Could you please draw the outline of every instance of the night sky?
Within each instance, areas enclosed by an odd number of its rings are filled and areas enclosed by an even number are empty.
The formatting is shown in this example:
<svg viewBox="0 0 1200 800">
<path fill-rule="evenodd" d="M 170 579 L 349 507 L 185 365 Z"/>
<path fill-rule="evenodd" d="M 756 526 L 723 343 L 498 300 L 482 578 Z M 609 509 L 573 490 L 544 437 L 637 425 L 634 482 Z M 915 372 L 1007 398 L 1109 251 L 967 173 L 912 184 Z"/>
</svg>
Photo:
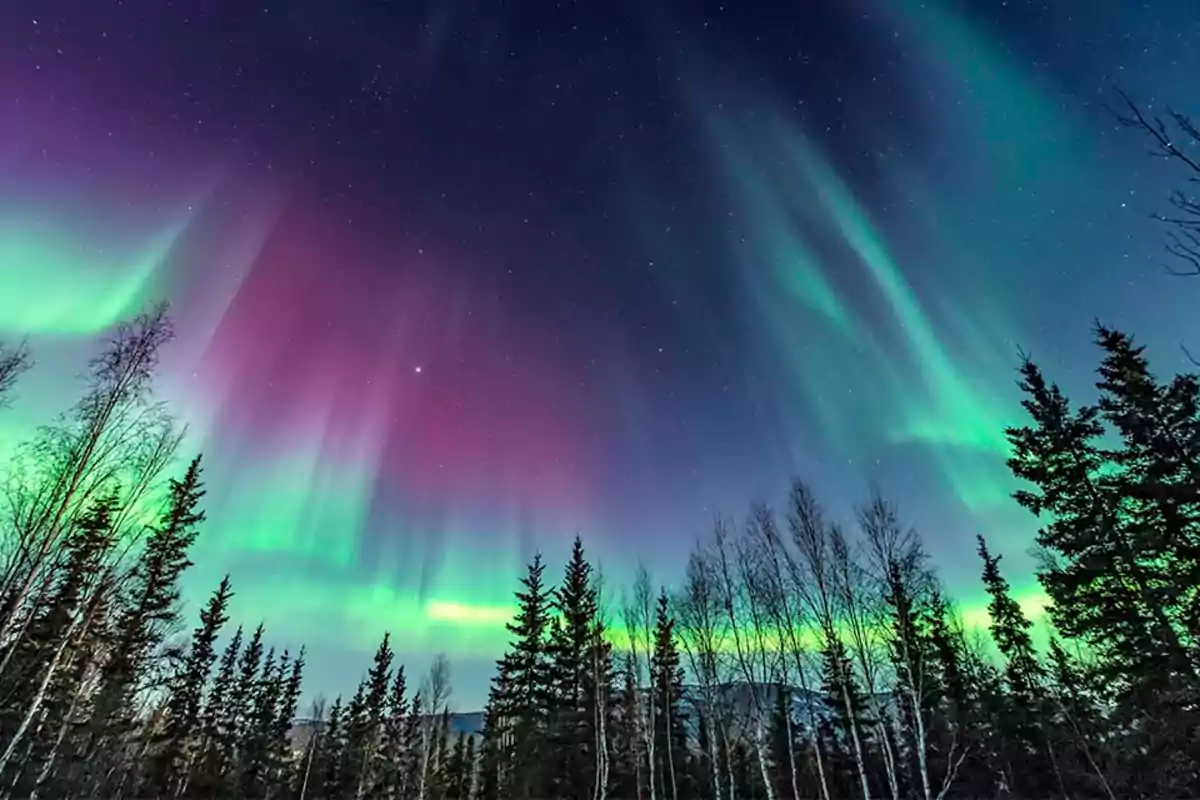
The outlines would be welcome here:
<svg viewBox="0 0 1200 800">
<path fill-rule="evenodd" d="M 180 335 L 166 354 L 159 389 L 191 428 L 187 450 L 207 456 L 208 518 L 187 583 L 192 604 L 228 571 L 235 581 L 235 620 L 266 623 L 277 644 L 308 643 L 312 689 L 332 693 L 351 688 L 385 628 L 413 671 L 443 650 L 453 659 L 459 707 L 480 705 L 523 562 L 540 549 L 557 569 L 578 532 L 617 591 L 642 559 L 660 581 L 673 580 L 716 512 L 742 516 L 753 501 L 780 501 L 792 474 L 812 482 L 828 507 L 847 519 L 874 482 L 919 530 L 968 613 L 980 608 L 973 534 L 986 533 L 1029 602 L 1033 521 L 1009 499 L 1003 426 L 1021 419 L 1014 369 L 1022 347 L 1082 401 L 1096 361 L 1088 330 L 1094 317 L 1138 334 L 1163 372 L 1185 368 L 1179 342 L 1200 340 L 1200 284 L 1165 274 L 1161 232 L 1150 219 L 1180 177 L 1108 113 L 1119 87 L 1154 109 L 1199 109 L 1200 13 L 1185 3 L 1092 0 L 1088 3 L 925 0 L 675 1 L 412 0 L 8 0 L 0 5 L 0 340 L 28 335 L 40 362 L 0 421 L 0 440 L 7 448 L 72 402 L 87 355 L 108 328 L 159 298 L 171 299 Z"/>
</svg>

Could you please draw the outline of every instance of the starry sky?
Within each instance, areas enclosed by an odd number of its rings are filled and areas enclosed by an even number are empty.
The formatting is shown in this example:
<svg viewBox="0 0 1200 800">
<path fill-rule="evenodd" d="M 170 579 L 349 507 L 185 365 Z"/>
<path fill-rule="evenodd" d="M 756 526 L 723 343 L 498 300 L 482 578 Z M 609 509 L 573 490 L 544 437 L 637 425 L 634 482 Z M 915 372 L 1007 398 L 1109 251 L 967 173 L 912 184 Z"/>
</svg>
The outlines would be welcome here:
<svg viewBox="0 0 1200 800">
<path fill-rule="evenodd" d="M 1119 87 L 1154 109 L 1200 107 L 1190 80 L 1200 66 L 1200 13 L 1183 4 L 1093 0 L 1082 15 L 1065 3 L 983 0 L 819 0 L 787 6 L 756 0 L 562 0 L 7 0 L 0 9 L 0 340 L 29 337 L 40 361 L 0 420 L 0 444 L 8 448 L 70 402 L 87 355 L 112 325 L 162 297 L 171 300 L 180 335 L 166 352 L 158 390 L 190 426 L 188 450 L 206 453 L 209 518 L 187 586 L 193 602 L 231 572 L 237 621 L 265 621 L 278 644 L 307 643 L 316 691 L 348 690 L 386 628 L 413 671 L 441 650 L 453 660 L 459 707 L 479 707 L 523 562 L 539 550 L 556 566 L 580 533 L 615 593 L 640 562 L 669 582 L 715 513 L 742 514 L 753 501 L 780 501 L 791 475 L 810 481 L 830 508 L 846 519 L 874 482 L 923 533 L 947 583 L 969 611 L 980 607 L 973 534 L 986 533 L 1028 602 L 1032 521 L 1010 500 L 1003 427 L 1021 419 L 1014 370 L 1021 347 L 1082 400 L 1095 363 L 1088 327 L 1095 316 L 1139 335 L 1164 371 L 1184 368 L 1179 342 L 1200 337 L 1194 318 L 1200 285 L 1164 274 L 1161 232 L 1150 219 L 1179 177 L 1108 113 Z"/>
</svg>

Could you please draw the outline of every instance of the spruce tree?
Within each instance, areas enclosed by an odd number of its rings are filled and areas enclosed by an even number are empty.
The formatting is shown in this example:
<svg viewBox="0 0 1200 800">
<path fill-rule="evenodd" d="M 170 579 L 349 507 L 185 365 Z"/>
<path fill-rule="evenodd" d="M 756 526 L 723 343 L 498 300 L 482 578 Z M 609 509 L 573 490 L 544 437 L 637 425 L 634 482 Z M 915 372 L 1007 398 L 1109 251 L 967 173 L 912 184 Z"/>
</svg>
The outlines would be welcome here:
<svg viewBox="0 0 1200 800">
<path fill-rule="evenodd" d="M 1005 662 L 1004 677 L 1007 690 L 1003 713 L 998 722 L 1003 735 L 1003 757 L 1011 772 L 1015 773 L 1014 765 L 1024 762 L 1040 765 L 1038 770 L 1022 770 L 1023 775 L 1010 777 L 1011 784 L 1024 790 L 1050 790 L 1049 775 L 1055 771 L 1055 764 L 1048 762 L 1047 741 L 1041 728 L 1045 721 L 1045 671 L 1039 660 L 1030 635 L 1032 624 L 1012 596 L 1009 585 L 999 571 L 999 557 L 991 554 L 983 537 L 977 536 L 978 552 L 984 565 L 982 576 L 989 598 L 990 631 Z"/>
<path fill-rule="evenodd" d="M 382 730 L 381 763 L 376 773 L 376 783 L 372 796 L 394 799 L 402 797 L 406 775 L 406 762 L 409 757 L 406 738 L 409 704 L 405 668 L 398 664 L 392 676 L 386 702 Z"/>
<path fill-rule="evenodd" d="M 670 612 L 669 600 L 664 590 L 659 596 L 656 607 L 654 642 L 650 663 L 651 689 L 654 693 L 656 710 L 655 756 L 658 761 L 655 774 L 660 783 L 658 796 L 666 800 L 677 800 L 682 796 L 686 797 L 688 786 L 682 773 L 687 761 L 686 715 L 683 709 L 684 676 L 674 634 L 675 622 Z"/>
<path fill-rule="evenodd" d="M 1173 582 L 1159 536 L 1150 535 L 1136 514 L 1129 514 L 1131 488 L 1127 472 L 1134 455 L 1102 448 L 1101 441 L 1106 433 L 1098 406 L 1082 406 L 1074 411 L 1057 385 L 1048 384 L 1037 365 L 1027 359 L 1021 366 L 1023 402 L 1032 424 L 1007 430 L 1013 451 L 1008 463 L 1014 475 L 1035 487 L 1014 492 L 1017 502 L 1048 522 L 1038 532 L 1038 544 L 1049 554 L 1037 576 L 1052 601 L 1050 612 L 1055 627 L 1068 637 L 1081 639 L 1098 652 L 1106 679 L 1134 703 L 1149 702 L 1177 661 L 1178 642 L 1167 615 L 1175 596 L 1167 589 Z M 1113 381 L 1107 390 L 1116 395 L 1106 399 L 1109 417 L 1119 416 L 1118 384 Z"/>
<path fill-rule="evenodd" d="M 193 634 L 190 648 L 182 668 L 172 681 L 165 707 L 165 722 L 151 766 L 146 789 L 149 796 L 178 797 L 187 785 L 200 724 L 203 693 L 216 657 L 215 643 L 222 627 L 227 620 L 226 610 L 232 594 L 229 577 L 225 576 L 200 615 L 200 623 Z"/>
<path fill-rule="evenodd" d="M 978 552 L 984 564 L 982 578 L 989 597 L 990 630 L 999 650 L 1006 660 L 1005 678 L 1014 703 L 1022 713 L 1030 716 L 1034 714 L 1044 679 L 1044 670 L 1037 656 L 1030 633 L 1032 625 L 1017 602 L 1012 598 L 1009 585 L 999 571 L 1000 556 L 991 555 L 983 536 L 977 536 Z"/>
<path fill-rule="evenodd" d="M 799 764 L 798 756 L 805 750 L 805 744 L 799 736 L 802 732 L 799 725 L 795 722 L 793 710 L 793 695 L 791 687 L 782 684 L 776 687 L 774 702 L 768 730 L 769 756 L 775 770 L 773 777 L 777 797 L 788 797 L 793 793 L 792 772 Z"/>
<path fill-rule="evenodd" d="M 339 695 L 332 704 L 324 730 L 321 735 L 313 770 L 317 780 L 318 795 L 321 800 L 348 800 L 345 757 L 346 753 L 346 734 L 342 700 Z"/>
<path fill-rule="evenodd" d="M 554 699 L 548 641 L 552 595 L 544 583 L 544 565 L 539 554 L 529 565 L 516 596 L 518 609 L 515 619 L 506 626 L 513 639 L 509 650 L 500 661 L 489 701 L 488 754 L 489 767 L 496 770 L 496 788 L 501 798 L 517 800 L 532 800 L 546 796 L 549 752 L 547 739 L 549 714 Z"/>
<path fill-rule="evenodd" d="M 358 772 L 355 795 L 361 797 L 379 783 L 385 766 L 381 758 L 381 750 L 384 745 L 384 724 L 388 709 L 389 690 L 392 679 L 392 663 L 394 655 L 390 645 L 390 634 L 385 633 L 375 653 L 372 665 L 363 684 L 358 708 L 353 712 L 351 727 L 349 731 L 349 757 Z"/>
<path fill-rule="evenodd" d="M 824 712 L 821 716 L 821 732 L 831 771 L 830 789 L 832 794 L 849 797 L 857 793 L 859 779 L 853 753 L 852 726 L 856 727 L 864 754 L 871 750 L 871 732 L 875 726 L 874 720 L 870 718 L 868 701 L 855 674 L 851 660 L 844 644 L 837 635 L 829 635 L 821 654 L 822 661 L 820 691 Z M 849 698 L 849 713 L 847 713 L 847 698 Z"/>
<path fill-rule="evenodd" d="M 130 695 L 136 688 L 136 680 L 144 660 L 171 629 L 178 618 L 179 578 L 192 563 L 188 555 L 206 515 L 198 506 L 205 493 L 201 481 L 201 460 L 198 455 L 190 464 L 182 480 L 170 479 L 170 501 L 159 524 L 151 529 L 144 551 L 134 570 L 133 587 L 128 604 L 119 615 L 116 623 L 115 644 L 103 668 L 101 682 L 93 707 L 93 736 L 101 741 L 111 736 L 121 737 L 127 733 L 131 714 Z"/>
<path fill-rule="evenodd" d="M 202 720 L 202 743 L 196 773 L 191 782 L 198 794 L 216 793 L 231 768 L 236 744 L 236 710 L 231 707 L 236 700 L 234 693 L 235 672 L 243 638 L 243 629 L 239 625 L 222 653 L 210 691 L 206 699 Z"/>
<path fill-rule="evenodd" d="M 598 613 L 596 592 L 592 581 L 592 569 L 585 556 L 581 540 L 576 537 L 562 583 L 552 595 L 552 607 L 557 616 L 549 627 L 549 663 L 552 700 L 548 745 L 556 760 L 554 773 L 550 777 L 550 791 L 563 798 L 589 798 L 593 795 L 596 776 L 597 711 L 607 713 L 608 686 L 598 686 L 593 672 L 595 648 L 604 646 L 597 638 Z M 596 708 L 598 697 L 603 707 Z"/>
</svg>

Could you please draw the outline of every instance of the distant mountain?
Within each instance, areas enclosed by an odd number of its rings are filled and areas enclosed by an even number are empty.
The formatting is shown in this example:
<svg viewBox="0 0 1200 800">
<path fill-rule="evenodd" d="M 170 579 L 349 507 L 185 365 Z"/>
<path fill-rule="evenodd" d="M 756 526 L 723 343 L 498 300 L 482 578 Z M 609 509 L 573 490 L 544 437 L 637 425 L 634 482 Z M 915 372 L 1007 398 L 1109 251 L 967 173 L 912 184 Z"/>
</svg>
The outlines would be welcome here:
<svg viewBox="0 0 1200 800">
<path fill-rule="evenodd" d="M 479 711 L 450 714 L 449 726 L 451 736 L 455 737 L 460 733 L 464 733 L 470 736 L 477 736 L 483 731 L 484 713 Z M 300 751 L 305 749 L 312 736 L 323 728 L 325 721 L 301 718 L 294 722 L 289 735 L 293 751 Z M 425 718 L 431 720 L 435 718 L 430 716 Z"/>
<path fill-rule="evenodd" d="M 714 687 L 715 702 L 732 711 L 734 720 L 749 718 L 757 693 L 766 709 L 774 709 L 781 685 L 756 685 L 741 681 L 724 683 Z M 818 693 L 791 687 L 793 719 L 800 723 L 808 720 L 810 711 L 820 714 L 827 711 L 825 703 Z M 482 733 L 484 721 L 484 711 L 454 713 L 450 714 L 450 732 L 453 737 L 463 733 L 476 737 Z M 303 749 L 315 731 L 320 730 L 324 722 L 308 719 L 298 719 L 293 725 L 291 737 L 293 748 L 299 750 Z M 684 687 L 684 706 L 698 708 L 702 706 L 703 696 L 699 686 L 689 684 Z M 884 708 L 889 708 L 893 701 L 890 695 L 880 694 L 879 699 Z M 689 727 L 696 725 L 696 714 L 689 714 Z"/>
</svg>

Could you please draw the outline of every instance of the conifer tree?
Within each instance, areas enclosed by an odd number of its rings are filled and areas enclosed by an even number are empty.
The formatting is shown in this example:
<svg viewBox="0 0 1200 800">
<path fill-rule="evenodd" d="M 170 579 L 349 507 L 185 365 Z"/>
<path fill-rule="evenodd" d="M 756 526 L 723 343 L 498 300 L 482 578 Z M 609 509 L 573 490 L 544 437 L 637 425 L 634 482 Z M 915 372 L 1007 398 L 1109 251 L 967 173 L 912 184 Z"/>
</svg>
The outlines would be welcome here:
<svg viewBox="0 0 1200 800">
<path fill-rule="evenodd" d="M 553 708 L 548 744 L 552 753 L 556 754 L 556 768 L 551 778 L 551 789 L 557 796 L 582 800 L 593 796 L 597 777 L 597 713 L 607 713 L 608 687 L 597 687 L 593 667 L 594 648 L 604 645 L 597 640 L 598 608 L 591 567 L 586 558 L 581 540 L 576 536 L 562 582 L 552 596 L 552 606 L 557 615 L 549 629 L 549 663 Z M 597 708 L 597 698 L 602 698 L 602 706 Z"/>
<path fill-rule="evenodd" d="M 658 761 L 655 771 L 656 778 L 660 781 L 658 797 L 668 800 L 679 800 L 682 788 L 686 794 L 687 786 L 680 773 L 687 761 L 686 716 L 682 706 L 684 678 L 674 633 L 674 620 L 671 615 L 668 597 L 664 591 L 659 596 L 656 607 L 654 639 L 654 647 L 651 657 L 651 675 L 656 709 L 655 754 Z"/>
<path fill-rule="evenodd" d="M 195 754 L 196 734 L 200 727 L 203 692 L 216 656 L 215 643 L 222 627 L 227 620 L 226 608 L 232 595 L 230 580 L 226 575 L 200 615 L 200 623 L 193 634 L 190 648 L 181 670 L 173 679 L 165 707 L 165 722 L 151 766 L 146 789 L 151 796 L 179 797 L 186 788 Z"/>
<path fill-rule="evenodd" d="M 1030 633 L 1032 625 L 1017 602 L 1012 598 L 1009 585 L 999 571 L 1000 556 L 991 555 L 983 536 L 977 536 L 978 552 L 984 564 L 982 578 L 989 597 L 990 630 L 1001 653 L 1006 659 L 1005 678 L 1014 703 L 1023 714 L 1033 716 L 1044 677 L 1044 671 L 1035 651 Z"/>
<path fill-rule="evenodd" d="M 1012 598 L 1009 585 L 999 571 L 999 557 L 991 554 L 983 537 L 977 536 L 978 552 L 984 564 L 982 578 L 989 596 L 990 632 L 1005 660 L 1004 678 L 1007 689 L 1003 715 L 998 722 L 1003 735 L 1004 760 L 1010 765 L 1026 762 L 1040 766 L 1049 758 L 1049 763 L 1037 771 L 1024 770 L 1020 778 L 1010 778 L 1011 784 L 1027 791 L 1031 788 L 1043 789 L 1048 781 L 1047 774 L 1056 770 L 1053 754 L 1046 749 L 1049 743 L 1041 729 L 1045 721 L 1043 713 L 1045 700 L 1044 690 L 1045 672 L 1034 647 L 1030 633 L 1032 625 L 1017 602 Z M 1013 747 L 1022 749 L 1014 753 Z"/>
<path fill-rule="evenodd" d="M 1127 489 L 1120 456 L 1100 447 L 1105 431 L 1098 406 L 1082 406 L 1074 411 L 1057 385 L 1048 384 L 1038 367 L 1028 359 L 1021 365 L 1023 404 L 1033 424 L 1007 430 L 1014 451 L 1008 463 L 1015 476 L 1029 482 L 1035 489 L 1014 492 L 1017 502 L 1048 522 L 1038 532 L 1038 544 L 1048 553 L 1038 577 L 1053 602 L 1049 609 L 1055 626 L 1065 636 L 1082 639 L 1098 651 L 1107 680 L 1123 687 L 1136 703 L 1145 699 L 1140 688 L 1168 672 L 1165 665 L 1175 662 L 1176 638 L 1164 613 L 1170 601 L 1163 588 L 1173 582 L 1161 558 L 1161 543 L 1136 529 L 1135 520 L 1125 513 Z"/>
<path fill-rule="evenodd" d="M 864 752 L 871 751 L 871 732 L 875 725 L 869 714 L 869 704 L 855 675 L 851 661 L 844 644 L 837 635 L 829 635 L 822 653 L 821 686 L 822 704 L 826 712 L 822 716 L 823 738 L 831 769 L 835 776 L 831 783 L 831 794 L 846 797 L 854 795 L 858 780 L 855 763 L 851 752 L 855 725 Z"/>
<path fill-rule="evenodd" d="M 236 745 L 236 730 L 237 711 L 231 706 L 237 699 L 235 693 L 235 671 L 241 650 L 243 630 L 239 625 L 224 650 L 219 662 L 216 674 L 206 700 L 202 720 L 202 741 L 197 769 L 192 784 L 197 793 L 215 793 L 231 767 Z"/>
<path fill-rule="evenodd" d="M 385 705 L 385 712 L 381 727 L 382 745 L 380 749 L 380 762 L 376 771 L 376 781 L 372 796 L 393 800 L 403 797 L 407 772 L 406 761 L 409 757 L 407 750 L 409 743 L 406 739 L 409 710 L 406 675 L 404 665 L 397 665 L 392 676 Z"/>
<path fill-rule="evenodd" d="M 314 766 L 314 771 L 318 780 L 318 795 L 321 800 L 347 800 L 347 785 L 345 765 L 346 741 L 345 725 L 342 700 L 340 696 L 333 701 L 324 731 L 321 735 Z"/>
<path fill-rule="evenodd" d="M 394 655 L 390 645 L 390 634 L 385 633 L 378 647 L 363 686 L 360 710 L 352 716 L 352 727 L 349 732 L 349 756 L 357 772 L 356 797 L 360 798 L 366 795 L 371 788 L 379 783 L 383 765 L 380 758 L 390 686 L 392 682 L 392 663 Z"/>
<path fill-rule="evenodd" d="M 553 699 L 552 675 L 550 669 L 548 639 L 552 595 L 543 580 L 544 565 L 539 554 L 534 558 L 521 582 L 522 589 L 516 593 L 518 610 L 515 619 L 506 626 L 513 638 L 510 650 L 501 658 L 497 676 L 493 683 L 489 709 L 488 752 L 489 767 L 494 766 L 497 772 L 497 788 L 500 797 L 527 800 L 544 797 L 548 780 L 546 761 L 549 755 L 547 744 L 548 718 Z"/>
<path fill-rule="evenodd" d="M 9 643 L 8 659 L 10 668 L 3 681 L 5 704 L 0 710 L 0 732 L 4 746 L 0 756 L 0 775 L 21 790 L 27 789 L 31 780 L 40 785 L 62 749 L 62 740 L 79 696 L 71 681 L 81 679 L 93 664 L 93 655 L 85 645 L 99 641 L 110 599 L 111 571 L 103 568 L 115 544 L 114 520 L 119 512 L 115 494 L 100 498 L 72 527 L 63 545 L 62 564 L 49 575 L 45 602 L 31 611 L 25 636 Z M 17 759 L 19 747 L 24 753 Z"/>
<path fill-rule="evenodd" d="M 198 506 L 205 493 L 201 481 L 201 460 L 198 455 L 191 463 L 182 480 L 170 479 L 170 503 L 159 525 L 151 530 L 144 552 L 134 570 L 134 586 L 130 603 L 119 616 L 116 627 L 116 642 L 104 668 L 103 683 L 95 709 L 96 718 L 112 720 L 113 715 L 125 711 L 127 695 L 132 688 L 142 660 L 163 637 L 178 617 L 179 578 L 192 563 L 188 553 L 198 534 L 198 527 L 206 517 Z"/>
</svg>

